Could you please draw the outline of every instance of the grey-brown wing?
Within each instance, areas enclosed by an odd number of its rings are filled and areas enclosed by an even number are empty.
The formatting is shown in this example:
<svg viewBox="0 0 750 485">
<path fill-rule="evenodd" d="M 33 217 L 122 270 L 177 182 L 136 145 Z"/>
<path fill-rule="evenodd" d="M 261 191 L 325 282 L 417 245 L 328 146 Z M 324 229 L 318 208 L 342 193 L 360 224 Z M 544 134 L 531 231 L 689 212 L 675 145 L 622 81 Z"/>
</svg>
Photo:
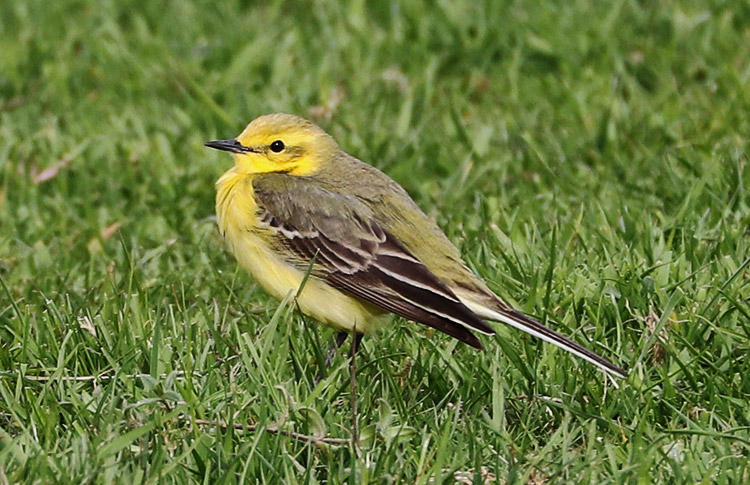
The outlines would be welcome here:
<svg viewBox="0 0 750 485">
<path fill-rule="evenodd" d="M 314 257 L 313 273 L 316 277 L 324 279 L 332 286 L 387 311 L 432 327 L 456 338 L 476 348 L 482 348 L 481 342 L 467 329 L 473 329 L 490 335 L 495 331 L 463 304 L 450 289 L 396 239 L 379 225 L 366 205 L 354 197 L 337 193 L 298 177 L 276 174 L 257 178 L 253 183 L 259 207 L 260 226 L 274 234 L 274 239 L 279 248 L 288 252 L 290 261 L 305 271 Z"/>
</svg>

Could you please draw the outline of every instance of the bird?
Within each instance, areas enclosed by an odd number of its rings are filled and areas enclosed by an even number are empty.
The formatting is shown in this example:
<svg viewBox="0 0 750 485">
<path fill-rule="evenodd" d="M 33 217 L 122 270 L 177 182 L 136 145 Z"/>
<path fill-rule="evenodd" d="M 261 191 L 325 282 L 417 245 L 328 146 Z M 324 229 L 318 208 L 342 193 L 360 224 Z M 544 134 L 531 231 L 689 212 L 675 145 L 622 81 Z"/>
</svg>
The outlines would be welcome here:
<svg viewBox="0 0 750 485">
<path fill-rule="evenodd" d="M 486 321 L 501 322 L 556 346 L 621 379 L 629 374 L 622 368 L 507 304 L 467 267 L 458 250 L 436 223 L 419 208 L 403 187 L 380 170 L 343 151 L 331 135 L 312 122 L 295 115 L 276 113 L 254 118 L 236 138 L 208 141 L 205 146 L 233 154 L 235 164 L 216 181 L 216 211 L 218 228 L 230 252 L 258 284 L 279 301 L 292 292 L 302 313 L 339 331 L 336 341 L 337 348 L 353 333 L 355 345 L 363 337 L 391 324 L 393 314 L 431 327 L 479 350 L 485 348 L 474 332 L 490 336 L 497 332 Z"/>
</svg>

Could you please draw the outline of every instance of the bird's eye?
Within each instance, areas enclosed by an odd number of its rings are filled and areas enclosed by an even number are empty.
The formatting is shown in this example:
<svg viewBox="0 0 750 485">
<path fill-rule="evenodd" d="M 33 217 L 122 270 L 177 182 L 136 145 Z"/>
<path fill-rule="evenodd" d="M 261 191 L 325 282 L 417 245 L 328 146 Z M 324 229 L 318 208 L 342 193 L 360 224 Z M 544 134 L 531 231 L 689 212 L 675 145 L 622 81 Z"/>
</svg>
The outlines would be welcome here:
<svg viewBox="0 0 750 485">
<path fill-rule="evenodd" d="M 283 142 L 280 140 L 276 140 L 271 143 L 270 148 L 273 152 L 278 153 L 284 150 L 285 146 Z"/>
</svg>

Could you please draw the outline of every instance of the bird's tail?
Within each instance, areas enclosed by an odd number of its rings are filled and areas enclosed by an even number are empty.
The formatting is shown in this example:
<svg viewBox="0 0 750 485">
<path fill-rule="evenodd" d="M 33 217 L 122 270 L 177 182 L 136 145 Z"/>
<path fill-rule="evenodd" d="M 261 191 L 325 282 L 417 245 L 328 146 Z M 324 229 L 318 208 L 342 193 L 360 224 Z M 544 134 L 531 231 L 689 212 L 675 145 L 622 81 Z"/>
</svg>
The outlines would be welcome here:
<svg viewBox="0 0 750 485">
<path fill-rule="evenodd" d="M 509 307 L 497 311 L 475 303 L 464 301 L 467 306 L 480 317 L 487 319 L 504 323 L 561 348 L 597 366 L 607 372 L 621 378 L 626 378 L 629 374 L 624 370 L 590 350 L 584 347 L 567 337 L 556 332 L 530 317 Z"/>
</svg>

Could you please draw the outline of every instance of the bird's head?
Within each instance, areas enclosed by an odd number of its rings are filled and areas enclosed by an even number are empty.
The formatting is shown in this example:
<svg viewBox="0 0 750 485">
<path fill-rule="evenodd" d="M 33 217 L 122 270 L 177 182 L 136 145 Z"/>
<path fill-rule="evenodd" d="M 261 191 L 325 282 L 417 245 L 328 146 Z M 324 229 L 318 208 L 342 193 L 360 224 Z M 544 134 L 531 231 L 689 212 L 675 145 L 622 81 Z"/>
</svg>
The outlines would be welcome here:
<svg viewBox="0 0 750 485">
<path fill-rule="evenodd" d="M 311 122 L 296 116 L 285 114 L 269 114 L 257 118 L 250 123 L 237 138 L 233 139 L 211 141 L 204 144 L 209 147 L 234 153 L 236 169 L 240 172 L 250 174 L 273 173 L 289 173 L 295 175 L 308 175 L 314 173 L 340 149 L 334 139 L 323 130 Z"/>
</svg>

